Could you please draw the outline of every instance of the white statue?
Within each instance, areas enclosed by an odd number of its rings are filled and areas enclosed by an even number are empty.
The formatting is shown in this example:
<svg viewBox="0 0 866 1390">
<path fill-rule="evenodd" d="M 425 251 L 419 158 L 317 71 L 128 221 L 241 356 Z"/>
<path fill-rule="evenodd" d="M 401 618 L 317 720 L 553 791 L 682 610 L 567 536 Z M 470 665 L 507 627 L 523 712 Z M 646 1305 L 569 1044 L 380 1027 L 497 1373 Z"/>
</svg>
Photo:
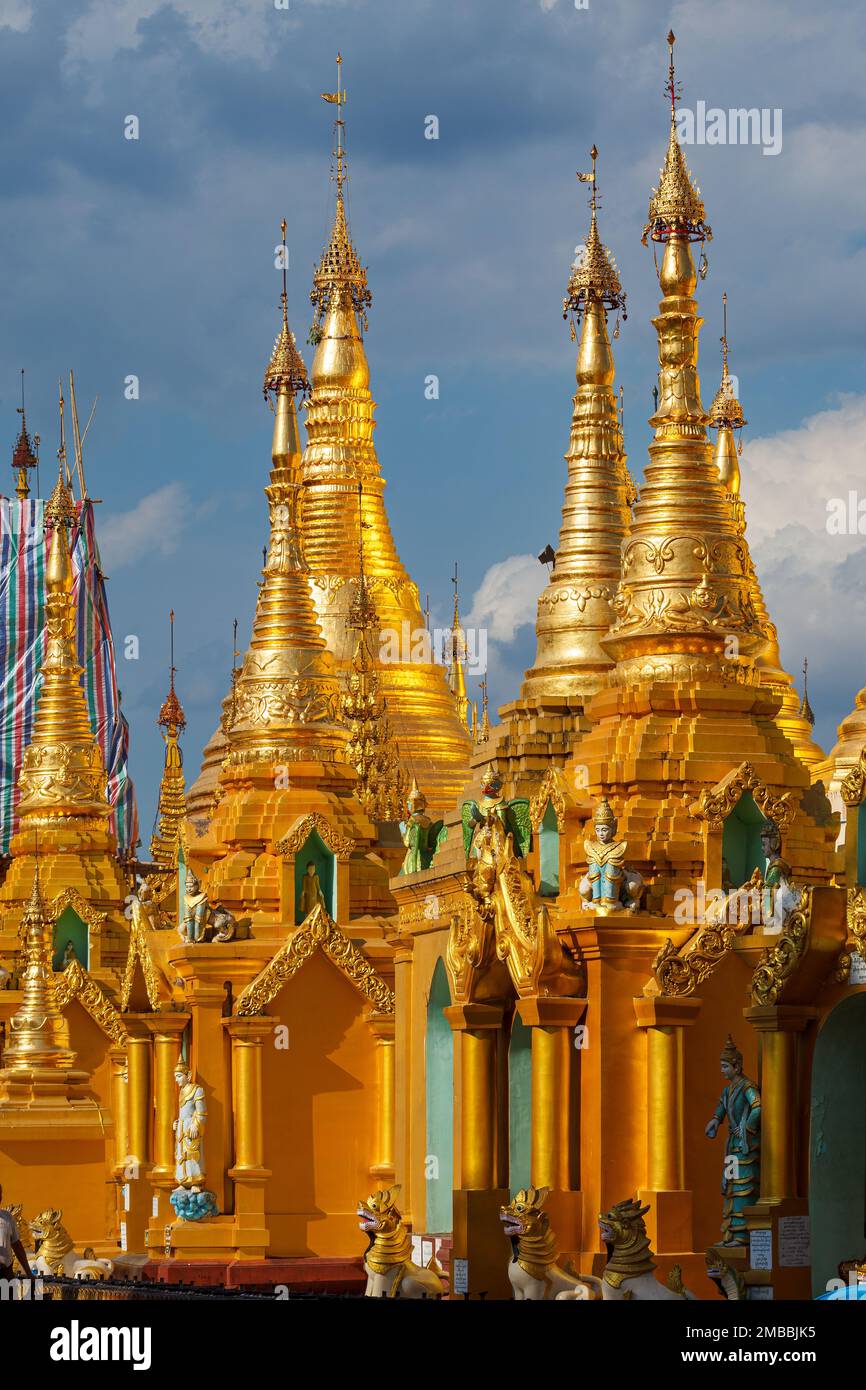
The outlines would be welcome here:
<svg viewBox="0 0 866 1390">
<path fill-rule="evenodd" d="M 175 1134 L 175 1176 L 178 1186 L 195 1191 L 201 1191 L 205 1181 L 203 1162 L 203 1142 L 207 1113 L 207 1107 L 203 1088 L 192 1079 L 190 1070 L 180 1061 L 175 1070 L 175 1080 L 179 1088 L 179 1106 L 178 1117 L 174 1124 Z"/>
<path fill-rule="evenodd" d="M 175 1134 L 175 1177 L 178 1185 L 170 1194 L 170 1201 L 178 1217 L 182 1220 L 196 1221 L 218 1214 L 218 1206 L 215 1193 L 205 1188 L 204 1153 L 204 1134 L 207 1116 L 207 1107 L 203 1087 L 193 1080 L 190 1069 L 180 1060 L 175 1069 L 175 1080 L 179 1089 L 178 1117 L 174 1124 Z"/>
</svg>

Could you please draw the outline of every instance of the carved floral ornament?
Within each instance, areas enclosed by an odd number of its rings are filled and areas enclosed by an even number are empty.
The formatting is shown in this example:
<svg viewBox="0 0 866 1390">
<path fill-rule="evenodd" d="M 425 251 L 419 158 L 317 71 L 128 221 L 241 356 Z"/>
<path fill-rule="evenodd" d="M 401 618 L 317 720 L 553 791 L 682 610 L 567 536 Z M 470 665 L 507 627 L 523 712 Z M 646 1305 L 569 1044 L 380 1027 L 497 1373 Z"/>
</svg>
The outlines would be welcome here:
<svg viewBox="0 0 866 1390">
<path fill-rule="evenodd" d="M 262 1014 L 279 993 L 285 983 L 294 976 L 317 950 L 321 950 L 371 1004 L 373 1017 L 394 1014 L 395 995 L 364 954 L 340 930 L 321 905 L 317 904 L 299 928 L 295 930 L 272 959 L 240 995 L 235 1012 L 238 1016 L 247 1017 Z"/>
<path fill-rule="evenodd" d="M 857 763 L 849 772 L 840 785 L 840 793 L 844 804 L 848 806 L 859 806 L 866 796 L 866 745 L 863 746 Z"/>
<path fill-rule="evenodd" d="M 724 823 L 745 792 L 750 792 L 760 811 L 782 831 L 789 827 L 797 808 L 796 794 L 790 791 L 778 793 L 769 788 L 758 776 L 750 763 L 745 762 L 721 781 L 714 790 L 702 792 L 698 801 L 691 808 L 692 814 L 699 819 L 706 820 L 711 830 L 717 831 L 723 829 Z"/>
<path fill-rule="evenodd" d="M 72 907 L 82 921 L 86 924 L 93 935 L 99 935 L 107 917 L 107 913 L 96 910 L 75 888 L 69 887 L 53 898 L 47 907 L 47 919 L 55 925 L 67 907 Z"/>
<path fill-rule="evenodd" d="M 809 938 L 812 908 L 812 886 L 806 886 L 801 890 L 799 904 L 787 917 L 783 931 L 775 946 L 766 950 L 754 972 L 751 983 L 751 997 L 754 1005 L 775 1005 L 781 1001 L 787 983 L 796 972 L 804 956 Z"/>
<path fill-rule="evenodd" d="M 534 833 L 538 833 L 548 805 L 553 805 L 557 821 L 557 827 L 560 832 L 564 831 L 567 805 L 569 801 L 573 801 L 568 792 L 567 786 L 562 770 L 550 765 L 537 791 L 530 801 L 530 822 Z"/>
<path fill-rule="evenodd" d="M 145 930 L 134 922 L 130 922 L 129 945 L 119 999 L 122 1013 L 128 1010 L 134 980 L 136 959 L 140 962 L 150 1009 L 156 1012 L 160 1009 L 159 986 L 159 976 L 153 961 Z"/>
<path fill-rule="evenodd" d="M 356 848 L 356 841 L 334 829 L 321 813 L 314 811 L 298 820 L 290 830 L 275 846 L 276 853 L 285 856 L 295 855 L 302 848 L 312 831 L 315 830 L 324 843 L 340 861 L 348 860 Z"/>
<path fill-rule="evenodd" d="M 77 999 L 107 1036 L 118 1046 L 124 1046 L 127 1041 L 127 1033 L 121 1017 L 100 986 L 90 975 L 77 959 L 73 959 L 55 982 L 55 995 L 59 1008 L 64 1011 L 72 999 Z"/>
</svg>

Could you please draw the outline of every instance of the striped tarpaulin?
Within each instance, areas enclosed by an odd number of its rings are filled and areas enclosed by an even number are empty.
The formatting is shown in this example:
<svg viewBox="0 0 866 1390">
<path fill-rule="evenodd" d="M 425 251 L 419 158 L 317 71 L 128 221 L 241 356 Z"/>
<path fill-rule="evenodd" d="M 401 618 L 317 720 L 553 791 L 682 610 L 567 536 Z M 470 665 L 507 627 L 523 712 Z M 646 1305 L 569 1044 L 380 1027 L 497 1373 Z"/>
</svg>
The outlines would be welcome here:
<svg viewBox="0 0 866 1390">
<path fill-rule="evenodd" d="M 18 779 L 24 751 L 31 736 L 38 693 L 38 674 L 43 645 L 45 543 L 43 527 L 44 501 L 0 498 L 0 853 L 6 853 L 17 825 Z M 114 649 L 105 588 L 96 541 L 92 503 L 77 504 L 79 519 L 71 537 L 78 624 L 77 629 L 78 659 L 84 670 L 84 684 L 92 726 L 99 742 L 107 772 L 107 792 L 112 811 L 111 823 L 121 852 L 134 848 L 138 840 L 137 811 L 133 786 L 128 774 L 128 726 L 119 706 Z"/>
</svg>

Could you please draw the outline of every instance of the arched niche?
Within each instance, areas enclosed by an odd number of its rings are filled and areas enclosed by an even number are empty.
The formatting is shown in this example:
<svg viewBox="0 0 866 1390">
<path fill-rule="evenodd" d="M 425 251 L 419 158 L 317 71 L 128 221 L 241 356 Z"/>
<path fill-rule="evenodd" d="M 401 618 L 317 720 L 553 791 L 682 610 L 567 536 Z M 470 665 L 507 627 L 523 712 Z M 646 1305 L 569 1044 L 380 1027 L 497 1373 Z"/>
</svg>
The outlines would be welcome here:
<svg viewBox="0 0 866 1390">
<path fill-rule="evenodd" d="M 451 1027 L 443 1011 L 452 1003 L 444 960 L 440 956 L 434 969 L 428 1002 L 425 1046 L 426 1108 L 426 1227 L 428 1233 L 450 1233 L 452 1229 L 453 1149 L 453 1035 Z"/>
<path fill-rule="evenodd" d="M 557 814 L 552 802 L 548 803 L 539 827 L 539 890 L 542 896 L 555 896 L 559 894 L 560 880 L 560 835 Z"/>
<path fill-rule="evenodd" d="M 866 1057 L 862 1044 L 866 1026 L 866 993 L 860 992 L 842 1000 L 827 1017 L 817 1037 L 812 1065 L 810 1145 L 810 1200 L 813 1294 L 825 1293 L 828 1280 L 836 1278 L 841 1261 L 861 1260 L 866 1252 Z"/>
<path fill-rule="evenodd" d="M 746 790 L 724 821 L 722 844 L 723 872 L 723 886 L 739 887 L 748 882 L 757 867 L 763 876 L 766 868 L 766 859 L 761 842 L 761 831 L 766 822 L 765 817 L 756 804 L 751 792 Z"/>
<path fill-rule="evenodd" d="M 304 880 L 308 872 L 308 866 L 312 864 L 318 875 L 319 883 L 325 902 L 325 908 L 331 918 L 335 920 L 337 916 L 335 855 L 325 844 L 317 831 L 313 828 L 295 857 L 295 924 L 299 926 L 309 913 L 303 909 Z"/>
<path fill-rule="evenodd" d="M 509 1109 L 509 1186 L 512 1197 L 521 1189 L 529 1187 L 531 1182 L 531 1138 L 532 1082 L 531 1043 L 532 1031 L 515 1011 L 509 1041 L 508 1067 Z"/>
<path fill-rule="evenodd" d="M 85 969 L 89 969 L 90 957 L 89 928 L 72 906 L 68 905 L 61 913 L 54 926 L 52 967 L 55 972 L 65 970 L 66 963 L 65 956 L 67 948 L 70 944 L 79 962 Z"/>
</svg>

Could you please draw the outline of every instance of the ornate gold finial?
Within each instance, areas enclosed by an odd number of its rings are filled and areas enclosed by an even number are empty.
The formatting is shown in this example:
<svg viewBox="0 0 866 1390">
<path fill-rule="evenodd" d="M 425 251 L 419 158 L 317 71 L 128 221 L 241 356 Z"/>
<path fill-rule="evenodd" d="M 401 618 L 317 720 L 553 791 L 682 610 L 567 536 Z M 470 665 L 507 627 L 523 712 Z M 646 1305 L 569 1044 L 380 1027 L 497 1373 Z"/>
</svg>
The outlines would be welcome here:
<svg viewBox="0 0 866 1390">
<path fill-rule="evenodd" d="M 38 459 L 34 447 L 34 442 L 38 448 L 39 438 L 35 435 L 33 443 L 27 430 L 25 409 L 24 386 L 24 369 L 21 368 L 21 406 L 16 409 L 21 418 L 21 429 L 13 451 L 12 468 L 16 475 L 16 494 L 22 501 L 29 496 L 30 490 L 28 472 L 37 467 Z"/>
<path fill-rule="evenodd" d="M 486 674 L 479 683 L 482 696 L 482 713 L 477 735 L 477 742 L 480 743 L 486 742 L 490 736 L 488 682 Z"/>
<path fill-rule="evenodd" d="M 21 920 L 21 932 L 24 938 L 21 975 L 23 996 L 20 1008 L 9 1022 L 9 1036 L 3 1054 L 3 1067 L 6 1072 L 54 1071 L 68 1072 L 75 1062 L 75 1053 L 70 1050 L 68 1026 L 57 1000 L 53 964 L 53 924 L 46 916 L 41 893 L 37 860 L 30 900 L 24 909 Z"/>
<path fill-rule="evenodd" d="M 342 84 L 342 56 L 337 54 L 338 74 L 337 92 L 321 94 L 324 101 L 337 105 L 338 112 L 334 124 L 336 142 L 334 152 L 335 167 L 332 176 L 337 188 L 335 219 L 330 238 L 315 273 L 310 298 L 316 312 L 311 338 L 314 343 L 319 341 L 324 316 L 332 305 L 349 305 L 361 319 L 365 331 L 368 325 L 366 310 L 372 305 L 372 296 L 367 284 L 366 269 L 361 264 L 350 238 L 347 223 L 343 187 L 347 179 L 344 139 L 345 124 L 341 112 L 346 103 L 347 93 Z"/>
<path fill-rule="evenodd" d="M 815 716 L 808 698 L 808 681 L 807 677 L 808 667 L 808 659 L 804 657 L 803 666 L 803 675 L 804 679 L 803 696 L 802 702 L 800 708 L 800 716 L 808 721 L 808 722 L 814 728 L 815 720 Z"/>
<path fill-rule="evenodd" d="M 666 242 L 672 236 L 692 242 L 712 240 L 712 229 L 704 222 L 705 212 L 699 189 L 694 184 L 677 137 L 676 126 L 676 104 L 681 98 L 681 84 L 676 81 L 673 51 L 675 40 L 674 32 L 669 30 L 668 41 L 670 49 L 669 76 L 665 91 L 671 106 L 671 122 L 669 143 L 664 165 L 660 172 L 659 183 L 652 193 L 649 206 L 648 221 L 642 232 L 642 242 L 646 246 L 648 237 L 657 242 Z"/>
<path fill-rule="evenodd" d="M 729 349 L 727 331 L 727 294 L 723 292 L 723 333 L 721 338 L 723 361 L 721 383 L 708 412 L 708 422 L 710 426 L 719 429 L 726 426 L 736 430 L 742 429 L 747 422 L 741 405 L 734 392 L 733 382 L 728 369 L 728 357 Z"/>
<path fill-rule="evenodd" d="M 576 312 L 578 323 L 591 298 L 608 308 L 621 310 L 623 319 L 627 319 L 626 296 L 623 292 L 615 259 L 600 239 L 597 223 L 597 212 L 599 201 L 597 182 L 597 149 L 594 144 L 589 154 L 592 160 L 592 172 L 576 174 L 579 181 L 590 183 L 592 188 L 589 204 L 591 211 L 591 223 L 579 261 L 573 266 L 563 304 L 563 319 Z M 572 321 L 572 342 L 576 337 L 575 325 Z M 614 336 L 618 338 L 618 321 Z"/>
<path fill-rule="evenodd" d="M 170 686 L 168 694 L 159 711 L 158 726 L 165 731 L 163 735 L 166 747 L 164 767 L 161 780 L 157 812 L 157 826 L 151 839 L 151 853 L 153 861 L 171 870 L 177 867 L 181 828 L 186 812 L 185 785 L 182 754 L 178 738 L 186 726 L 184 711 L 175 691 L 174 634 L 174 609 L 170 614 Z"/>
<path fill-rule="evenodd" d="M 281 256 L 282 288 L 281 297 L 282 325 L 275 342 L 273 351 L 264 375 L 263 392 L 267 400 L 271 392 L 276 393 L 282 386 L 292 395 L 309 396 L 310 388 L 306 367 L 296 345 L 295 334 L 289 329 L 287 307 L 287 273 L 288 257 L 286 241 L 287 224 L 284 217 L 281 222 Z"/>
<path fill-rule="evenodd" d="M 454 604 L 448 656 L 448 683 L 455 700 L 461 722 L 468 727 L 469 721 L 469 702 L 466 686 L 465 670 L 468 652 L 465 633 L 460 622 L 459 609 L 459 588 L 458 565 L 455 561 L 454 574 L 451 581 L 454 587 Z"/>
</svg>

